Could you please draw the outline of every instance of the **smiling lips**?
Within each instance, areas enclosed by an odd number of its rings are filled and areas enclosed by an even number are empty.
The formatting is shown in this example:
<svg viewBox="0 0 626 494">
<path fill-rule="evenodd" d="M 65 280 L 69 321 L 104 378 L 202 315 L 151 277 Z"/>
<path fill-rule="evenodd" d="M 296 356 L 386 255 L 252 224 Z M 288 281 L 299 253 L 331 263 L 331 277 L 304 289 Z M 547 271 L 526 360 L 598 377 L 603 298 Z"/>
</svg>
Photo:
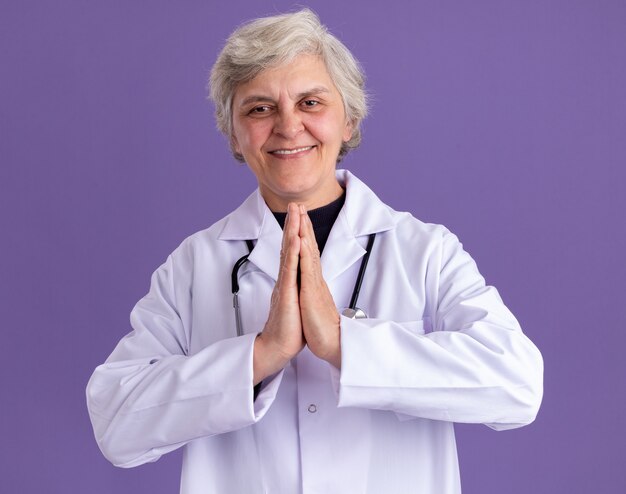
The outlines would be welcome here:
<svg viewBox="0 0 626 494">
<path fill-rule="evenodd" d="M 270 154 L 281 155 L 291 155 L 307 151 L 314 148 L 316 146 L 304 146 L 306 147 L 301 147 L 293 149 L 280 149 L 272 151 L 270 151 Z"/>
</svg>

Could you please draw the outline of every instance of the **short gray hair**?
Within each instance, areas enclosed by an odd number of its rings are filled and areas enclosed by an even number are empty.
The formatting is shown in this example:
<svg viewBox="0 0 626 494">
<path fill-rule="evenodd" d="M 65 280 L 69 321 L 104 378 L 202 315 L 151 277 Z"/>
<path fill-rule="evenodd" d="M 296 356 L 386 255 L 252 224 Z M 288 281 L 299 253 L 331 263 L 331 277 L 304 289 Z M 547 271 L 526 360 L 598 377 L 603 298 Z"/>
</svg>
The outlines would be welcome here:
<svg viewBox="0 0 626 494">
<path fill-rule="evenodd" d="M 364 73 L 359 63 L 345 45 L 329 32 L 315 13 L 308 9 L 304 9 L 297 12 L 256 19 L 243 24 L 231 34 L 212 68 L 209 82 L 210 96 L 215 105 L 215 113 L 218 129 L 229 138 L 232 147 L 232 107 L 233 97 L 238 85 L 250 81 L 264 70 L 286 64 L 302 54 L 318 55 L 324 62 L 330 76 L 342 98 L 347 119 L 353 126 L 352 138 L 342 144 L 337 162 L 348 152 L 358 146 L 361 141 L 360 123 L 367 114 L 368 108 Z M 243 156 L 233 150 L 236 159 L 243 161 Z"/>
</svg>

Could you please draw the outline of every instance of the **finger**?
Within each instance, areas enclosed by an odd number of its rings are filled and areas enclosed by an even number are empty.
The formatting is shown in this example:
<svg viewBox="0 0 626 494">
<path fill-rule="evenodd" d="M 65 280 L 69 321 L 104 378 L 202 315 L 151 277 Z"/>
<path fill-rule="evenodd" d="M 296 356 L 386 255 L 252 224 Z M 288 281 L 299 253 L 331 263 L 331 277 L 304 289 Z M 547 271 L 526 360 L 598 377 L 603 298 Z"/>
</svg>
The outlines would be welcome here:
<svg viewBox="0 0 626 494">
<path fill-rule="evenodd" d="M 293 237 L 298 235 L 300 225 L 300 221 L 297 206 L 291 202 L 288 206 L 287 214 L 283 230 L 283 235 L 281 244 L 280 263 L 281 268 L 285 263 L 285 258 Z"/>
<path fill-rule="evenodd" d="M 301 267 L 303 274 L 310 276 L 319 277 L 321 268 L 320 258 L 314 231 L 310 218 L 306 212 L 304 206 L 300 206 L 300 231 L 301 245 L 300 249 Z"/>
<path fill-rule="evenodd" d="M 310 221 L 305 206 L 301 204 L 298 209 L 300 220 L 299 236 L 301 241 L 300 257 L 301 259 L 301 268 L 302 274 L 309 274 L 311 267 L 311 259 L 312 255 L 311 244 L 311 238 Z"/>
<path fill-rule="evenodd" d="M 301 247 L 301 243 L 298 233 L 300 222 L 297 207 L 291 203 L 288 207 L 288 213 L 283 234 L 283 248 L 281 254 L 281 262 L 279 274 L 279 282 L 288 284 L 286 286 L 294 286 L 297 282 L 298 265 Z"/>
<path fill-rule="evenodd" d="M 288 205 L 287 216 L 287 220 L 284 228 L 285 232 L 289 235 L 296 235 L 299 233 L 301 220 L 299 213 L 298 207 L 295 203 L 291 203 Z"/>
<path fill-rule="evenodd" d="M 301 204 L 299 207 L 299 212 L 300 224 L 299 233 L 302 238 L 309 237 L 314 237 L 314 231 L 309 217 L 305 206 Z"/>
<path fill-rule="evenodd" d="M 290 286 L 297 284 L 298 266 L 300 258 L 301 243 L 300 239 L 296 234 L 290 237 L 288 242 L 286 251 L 283 259 L 283 263 L 280 269 L 280 276 L 283 282 Z"/>
<path fill-rule="evenodd" d="M 300 218 L 294 218 L 299 215 L 293 213 L 289 213 L 290 209 L 294 210 L 293 209 L 290 203 L 287 207 L 287 216 L 285 219 L 285 224 L 283 227 L 283 238 L 280 246 L 280 250 L 281 256 L 287 248 L 287 244 L 289 243 L 289 236 L 293 234 L 293 230 L 296 224 L 298 225 L 298 230 L 300 227 Z"/>
</svg>

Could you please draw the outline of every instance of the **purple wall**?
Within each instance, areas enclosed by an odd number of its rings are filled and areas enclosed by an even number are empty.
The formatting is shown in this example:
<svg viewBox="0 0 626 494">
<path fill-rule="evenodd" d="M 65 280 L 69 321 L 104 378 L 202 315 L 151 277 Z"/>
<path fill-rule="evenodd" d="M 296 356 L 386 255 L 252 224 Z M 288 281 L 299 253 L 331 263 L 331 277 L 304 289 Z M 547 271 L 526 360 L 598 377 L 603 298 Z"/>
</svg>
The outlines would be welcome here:
<svg viewBox="0 0 626 494">
<path fill-rule="evenodd" d="M 536 422 L 527 428 L 499 433 L 480 426 L 457 427 L 463 485 L 465 494 L 626 492 L 624 457 L 626 306 L 624 301 L 626 182 L 626 3 L 619 1 L 411 1 L 390 3 L 384 11 L 363 1 L 332 1 L 309 3 L 364 64 L 375 106 L 365 125 L 365 144 L 344 162 L 396 209 L 410 210 L 426 221 L 443 223 L 459 235 L 490 283 L 495 285 L 545 356 L 545 401 Z M 234 208 L 255 187 L 251 173 L 231 160 L 224 140 L 214 129 L 211 106 L 205 100 L 206 76 L 225 37 L 242 20 L 291 8 L 291 2 L 236 0 L 225 2 L 18 1 L 0 5 L 0 264 L 2 329 L 0 491 L 10 493 L 174 493 L 178 488 L 180 453 L 132 470 L 115 469 L 98 453 L 87 415 L 83 390 L 90 374 L 129 329 L 128 313 L 147 289 L 150 274 L 185 236 L 204 228 Z"/>
</svg>

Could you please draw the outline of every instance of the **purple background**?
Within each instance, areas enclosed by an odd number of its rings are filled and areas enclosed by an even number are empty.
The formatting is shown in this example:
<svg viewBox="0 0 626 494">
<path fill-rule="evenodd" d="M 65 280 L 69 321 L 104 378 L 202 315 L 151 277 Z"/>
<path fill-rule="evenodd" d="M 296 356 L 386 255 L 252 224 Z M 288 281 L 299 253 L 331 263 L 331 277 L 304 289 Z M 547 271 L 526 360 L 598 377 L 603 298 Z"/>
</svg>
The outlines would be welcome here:
<svg viewBox="0 0 626 494">
<path fill-rule="evenodd" d="M 364 145 L 344 162 L 395 209 L 409 210 L 423 220 L 445 224 L 459 235 L 489 282 L 495 285 L 545 357 L 545 399 L 536 422 L 527 428 L 498 433 L 481 426 L 457 426 L 464 493 L 620 493 L 626 491 L 625 456 L 625 270 L 626 60 L 626 3 L 622 1 L 388 1 L 385 8 L 358 0 L 309 3 L 364 64 L 373 101 L 371 116 L 365 122 Z M 205 80 L 224 38 L 243 20 L 292 8 L 288 1 L 74 2 L 3 1 L 0 10 L 0 195 L 2 356 L 1 360 L 0 491 L 10 493 L 177 493 L 181 452 L 170 454 L 154 464 L 130 470 L 115 469 L 99 454 L 86 413 L 84 387 L 94 367 L 103 361 L 129 328 L 128 313 L 148 287 L 150 274 L 187 235 L 206 227 L 237 206 L 256 185 L 250 171 L 232 161 L 224 139 L 214 130 L 211 105 L 205 101 Z"/>
</svg>

